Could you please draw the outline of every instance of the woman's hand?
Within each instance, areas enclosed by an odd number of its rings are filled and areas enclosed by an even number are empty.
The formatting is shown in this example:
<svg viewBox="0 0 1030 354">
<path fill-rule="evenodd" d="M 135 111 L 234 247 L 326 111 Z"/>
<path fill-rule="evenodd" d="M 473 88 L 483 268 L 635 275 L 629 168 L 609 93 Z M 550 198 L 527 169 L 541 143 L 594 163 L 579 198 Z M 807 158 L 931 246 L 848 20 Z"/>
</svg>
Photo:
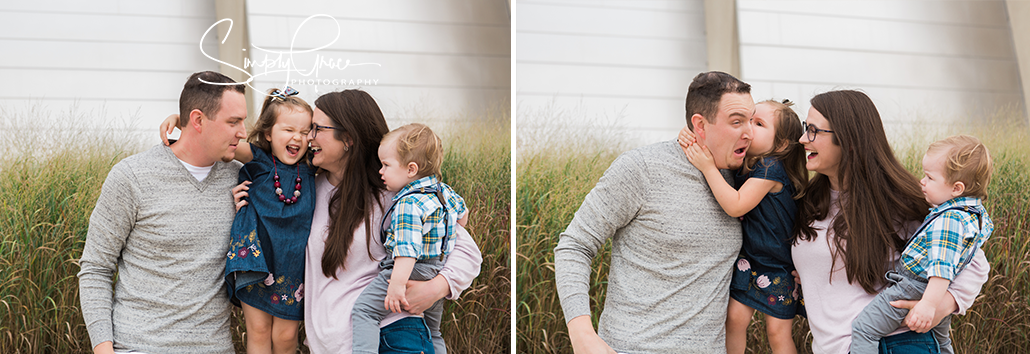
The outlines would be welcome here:
<svg viewBox="0 0 1030 354">
<path fill-rule="evenodd" d="M 946 317 L 958 310 L 958 306 L 953 296 L 950 292 L 946 292 L 941 302 L 937 306 L 934 313 L 933 321 L 927 330 L 921 330 L 912 329 L 918 333 L 924 333 L 936 326 Z M 907 309 L 913 309 L 920 300 L 896 300 L 889 303 L 896 308 Z"/>
<path fill-rule="evenodd" d="M 242 198 L 249 197 L 248 189 L 249 191 L 249 185 L 253 182 L 249 181 L 245 181 L 231 189 L 232 191 L 237 212 L 244 206 L 248 204 L 248 202 Z"/>
<path fill-rule="evenodd" d="M 178 125 L 179 121 L 179 114 L 172 114 L 165 119 L 161 124 L 159 130 L 159 134 L 162 141 L 166 146 L 170 145 L 167 136 L 171 134 Z"/>
<path fill-rule="evenodd" d="M 428 281 L 422 281 L 408 280 L 405 295 L 408 304 L 404 308 L 407 312 L 413 315 L 418 315 L 430 307 L 437 301 L 444 298 L 450 294 L 450 288 L 446 280 L 443 276 L 439 275 Z"/>
<path fill-rule="evenodd" d="M 934 318 L 935 309 L 929 301 L 919 301 L 909 312 L 904 321 L 904 322 L 910 329 L 919 333 L 923 333 L 928 331 L 932 328 L 931 323 Z"/>
</svg>

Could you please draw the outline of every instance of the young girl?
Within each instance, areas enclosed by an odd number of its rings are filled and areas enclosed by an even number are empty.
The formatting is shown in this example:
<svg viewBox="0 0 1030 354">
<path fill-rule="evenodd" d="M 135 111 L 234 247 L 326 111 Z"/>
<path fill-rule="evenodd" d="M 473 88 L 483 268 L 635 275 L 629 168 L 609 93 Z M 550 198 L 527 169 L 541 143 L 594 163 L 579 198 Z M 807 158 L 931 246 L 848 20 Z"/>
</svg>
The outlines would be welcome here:
<svg viewBox="0 0 1030 354">
<path fill-rule="evenodd" d="M 791 108 L 792 102 L 767 100 L 756 105 L 756 111 L 752 119 L 752 142 L 746 154 L 745 164 L 734 176 L 735 190 L 724 178 L 714 164 L 711 153 L 704 147 L 693 143 L 693 134 L 686 128 L 681 131 L 679 141 L 689 161 L 703 173 L 719 204 L 730 216 L 742 217 L 743 242 L 731 283 L 726 329 L 727 353 L 743 353 L 746 347 L 747 328 L 756 309 L 766 315 L 769 342 L 774 353 L 797 353 L 791 334 L 792 321 L 795 315 L 803 312 L 797 287 L 791 273 L 794 269 L 791 257 L 790 240 L 797 209 L 795 201 L 807 183 L 807 172 L 804 166 L 805 149 L 797 142 L 803 133 L 801 121 Z"/>
<path fill-rule="evenodd" d="M 314 169 L 307 163 L 308 135 L 311 125 L 313 111 L 309 104 L 297 96 L 297 91 L 287 86 L 285 91 L 272 89 L 265 100 L 255 128 L 248 135 L 247 142 L 240 142 L 237 148 L 236 159 L 246 164 L 239 171 L 239 182 L 250 181 L 248 203 L 238 210 L 232 226 L 229 251 L 227 255 L 225 277 L 230 299 L 234 304 L 242 306 L 246 323 L 247 353 L 295 353 L 298 345 L 297 333 L 303 314 L 305 248 L 308 240 L 314 207 Z M 161 131 L 166 132 L 178 122 L 178 115 L 172 115 L 162 124 Z"/>
</svg>

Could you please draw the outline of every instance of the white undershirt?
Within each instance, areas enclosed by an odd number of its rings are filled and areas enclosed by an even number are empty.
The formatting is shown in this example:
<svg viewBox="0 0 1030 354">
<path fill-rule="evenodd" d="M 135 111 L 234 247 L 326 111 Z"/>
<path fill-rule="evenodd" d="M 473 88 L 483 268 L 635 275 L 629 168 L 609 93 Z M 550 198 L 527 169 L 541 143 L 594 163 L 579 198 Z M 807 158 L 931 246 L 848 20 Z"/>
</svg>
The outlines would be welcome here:
<svg viewBox="0 0 1030 354">
<path fill-rule="evenodd" d="M 209 174 L 213 166 L 213 165 L 205 167 L 199 167 L 191 165 L 180 159 L 179 160 L 184 166 L 198 182 L 203 182 Z"/>
</svg>

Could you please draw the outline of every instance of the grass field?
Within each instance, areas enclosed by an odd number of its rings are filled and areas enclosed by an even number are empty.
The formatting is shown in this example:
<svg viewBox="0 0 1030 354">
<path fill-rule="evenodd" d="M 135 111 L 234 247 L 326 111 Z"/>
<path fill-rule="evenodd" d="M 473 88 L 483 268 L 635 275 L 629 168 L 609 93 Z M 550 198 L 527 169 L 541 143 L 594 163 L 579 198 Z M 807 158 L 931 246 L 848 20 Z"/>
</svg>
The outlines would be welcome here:
<svg viewBox="0 0 1030 354">
<path fill-rule="evenodd" d="M 88 336 L 79 309 L 78 286 L 76 275 L 91 213 L 106 175 L 115 163 L 144 147 L 125 142 L 133 139 L 114 131 L 79 128 L 73 116 L 51 117 L 36 111 L 20 114 L 0 111 L 0 167 L 0 353 L 92 353 Z M 480 275 L 457 301 L 447 301 L 442 330 L 452 353 L 507 353 L 510 349 L 510 141 L 510 117 L 505 110 L 467 124 L 448 127 L 441 131 L 447 144 L 443 169 L 444 181 L 452 185 L 465 199 L 472 214 L 469 230 L 482 251 L 484 259 Z M 233 317 L 233 330 L 237 350 L 244 352 L 241 340 L 243 334 L 242 315 L 237 309 Z"/>
<path fill-rule="evenodd" d="M 549 147 L 545 149 L 522 150 L 522 139 L 527 138 L 520 135 L 517 165 L 516 253 L 516 322 L 517 353 L 572 353 L 567 330 L 554 283 L 553 247 L 587 194 L 621 150 L 611 148 L 611 144 L 585 144 L 567 145 L 560 140 L 526 142 L 526 145 Z M 956 316 L 952 324 L 952 336 L 957 353 L 1023 353 L 1030 344 L 1030 213 L 1030 193 L 1025 189 L 1030 183 L 1030 156 L 1027 123 L 1013 113 L 991 118 L 988 128 L 958 127 L 954 131 L 976 136 L 983 140 L 993 154 L 995 170 L 986 205 L 995 223 L 995 232 L 984 248 L 991 265 L 990 276 L 974 306 L 963 316 Z M 593 263 L 591 302 L 595 327 L 604 302 L 611 242 Z M 926 146 L 925 139 L 911 139 L 894 143 L 899 158 L 914 173 L 922 174 L 920 164 Z M 749 353 L 769 353 L 764 327 L 759 314 L 749 330 Z M 806 321 L 798 319 L 794 326 L 794 337 L 801 353 L 811 352 L 811 337 Z M 577 135 L 577 141 L 585 140 Z"/>
</svg>

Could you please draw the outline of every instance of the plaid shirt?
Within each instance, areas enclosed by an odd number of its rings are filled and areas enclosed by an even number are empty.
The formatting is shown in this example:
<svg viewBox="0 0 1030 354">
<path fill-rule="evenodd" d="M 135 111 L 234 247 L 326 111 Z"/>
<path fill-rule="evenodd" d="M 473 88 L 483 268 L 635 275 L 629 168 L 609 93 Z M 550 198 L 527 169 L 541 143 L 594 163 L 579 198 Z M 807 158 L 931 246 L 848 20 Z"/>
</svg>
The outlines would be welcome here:
<svg viewBox="0 0 1030 354">
<path fill-rule="evenodd" d="M 454 229 L 457 219 L 467 211 L 464 201 L 448 184 L 438 183 L 443 190 L 443 196 L 447 204 L 446 212 L 451 216 L 443 219 L 444 211 L 436 194 L 416 193 L 404 196 L 407 192 L 421 188 L 436 186 L 438 182 L 435 176 L 428 176 L 409 183 L 394 196 L 393 201 L 396 205 L 384 244 L 386 251 L 396 257 L 409 257 L 423 260 L 441 256 L 450 253 L 454 244 Z M 441 244 L 441 239 L 446 233 L 447 237 L 447 244 Z"/>
<path fill-rule="evenodd" d="M 953 280 L 957 273 L 969 264 L 976 251 L 990 236 L 994 229 L 993 224 L 979 198 L 959 197 L 950 200 L 932 209 L 924 221 L 922 231 L 918 232 L 902 253 L 901 260 L 906 267 L 914 273 L 924 278 L 937 277 Z M 954 207 L 963 207 L 980 211 L 981 218 L 965 210 L 946 210 Z M 941 215 L 934 219 L 937 214 Z"/>
</svg>

